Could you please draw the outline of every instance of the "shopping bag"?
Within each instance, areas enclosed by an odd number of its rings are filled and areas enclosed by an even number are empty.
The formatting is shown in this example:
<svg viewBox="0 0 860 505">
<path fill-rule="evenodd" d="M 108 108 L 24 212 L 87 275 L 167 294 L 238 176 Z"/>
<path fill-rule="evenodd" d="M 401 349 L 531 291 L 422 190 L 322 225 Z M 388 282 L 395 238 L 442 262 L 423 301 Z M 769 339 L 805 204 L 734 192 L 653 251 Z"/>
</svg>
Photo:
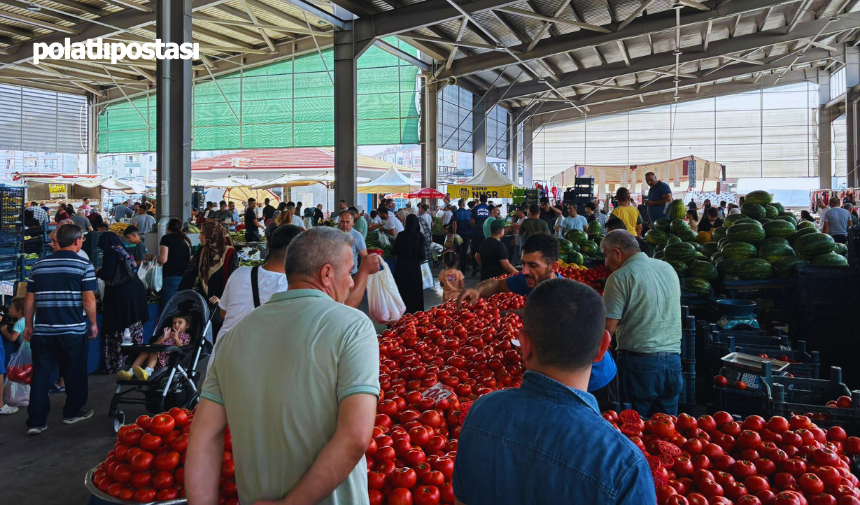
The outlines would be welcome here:
<svg viewBox="0 0 860 505">
<path fill-rule="evenodd" d="M 423 290 L 432 289 L 434 286 L 434 279 L 430 267 L 429 262 L 426 261 L 421 263 L 422 284 Z"/>
<path fill-rule="evenodd" d="M 367 284 L 368 296 L 369 315 L 376 321 L 381 324 L 393 324 L 405 313 L 406 307 L 400 295 L 389 267 L 382 261 L 380 271 L 374 274 L 369 276 Z"/>
<path fill-rule="evenodd" d="M 158 263 L 154 263 L 147 274 L 147 284 L 150 290 L 156 292 L 160 292 L 162 288 L 162 266 L 157 264 Z"/>
<path fill-rule="evenodd" d="M 16 382 L 12 382 L 7 378 L 4 382 L 4 402 L 13 407 L 25 407 L 29 405 L 30 386 L 21 384 Z"/>
<path fill-rule="evenodd" d="M 381 247 L 388 247 L 393 245 L 391 239 L 389 235 L 381 231 L 377 231 L 378 236 L 379 238 L 379 242 Z"/>
<path fill-rule="evenodd" d="M 148 284 L 147 279 L 148 274 L 154 264 L 153 262 L 143 262 L 139 267 L 137 273 L 139 279 L 143 282 L 145 289 L 149 288 Z"/>
<path fill-rule="evenodd" d="M 17 352 L 13 354 L 7 367 L 7 377 L 10 381 L 25 385 L 29 385 L 32 379 L 33 373 L 32 353 L 30 347 L 30 343 L 25 341 Z"/>
</svg>

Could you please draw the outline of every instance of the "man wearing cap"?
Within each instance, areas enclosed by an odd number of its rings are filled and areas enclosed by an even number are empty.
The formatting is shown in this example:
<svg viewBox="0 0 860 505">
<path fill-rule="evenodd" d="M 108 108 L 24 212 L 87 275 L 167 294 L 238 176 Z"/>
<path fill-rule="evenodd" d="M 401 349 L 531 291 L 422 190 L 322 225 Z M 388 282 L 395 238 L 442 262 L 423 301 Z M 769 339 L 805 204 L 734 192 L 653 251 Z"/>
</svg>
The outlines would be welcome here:
<svg viewBox="0 0 860 505">
<path fill-rule="evenodd" d="M 495 219 L 491 218 L 489 227 L 490 233 L 488 237 L 482 241 L 480 248 L 476 256 L 477 261 L 481 267 L 481 281 L 502 275 L 506 273 L 514 274 L 518 273 L 517 269 L 510 264 L 507 248 L 501 243 L 500 239 L 504 231 L 504 221 L 500 219 Z"/>
</svg>

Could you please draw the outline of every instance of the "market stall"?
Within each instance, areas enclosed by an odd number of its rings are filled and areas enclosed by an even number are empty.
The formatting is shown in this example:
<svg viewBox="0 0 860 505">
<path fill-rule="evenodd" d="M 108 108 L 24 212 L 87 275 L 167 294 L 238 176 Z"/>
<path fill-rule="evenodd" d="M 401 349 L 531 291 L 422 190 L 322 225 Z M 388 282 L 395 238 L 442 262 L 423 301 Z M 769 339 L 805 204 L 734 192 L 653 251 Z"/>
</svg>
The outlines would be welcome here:
<svg viewBox="0 0 860 505">
<path fill-rule="evenodd" d="M 417 190 L 421 188 L 420 181 L 408 178 L 395 168 L 391 167 L 382 175 L 373 181 L 358 184 L 358 193 L 363 194 L 373 194 L 384 195 L 390 193 L 409 193 Z"/>
<path fill-rule="evenodd" d="M 513 198 L 513 189 L 525 187 L 507 178 L 489 164 L 488 164 L 471 179 L 461 184 L 447 186 L 447 196 L 452 199 L 458 199 L 462 198 L 468 200 L 478 198 L 485 193 L 490 198 Z"/>
</svg>

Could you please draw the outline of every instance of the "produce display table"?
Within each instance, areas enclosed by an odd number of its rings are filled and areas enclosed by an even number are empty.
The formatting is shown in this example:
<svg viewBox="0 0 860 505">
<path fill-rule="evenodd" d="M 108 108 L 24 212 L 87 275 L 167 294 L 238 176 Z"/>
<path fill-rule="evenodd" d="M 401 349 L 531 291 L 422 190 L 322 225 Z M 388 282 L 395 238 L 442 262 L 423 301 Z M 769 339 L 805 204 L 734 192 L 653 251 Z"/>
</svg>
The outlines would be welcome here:
<svg viewBox="0 0 860 505">
<path fill-rule="evenodd" d="M 123 500 L 111 496 L 99 490 L 92 482 L 92 477 L 96 467 L 87 472 L 85 479 L 85 486 L 92 494 L 87 505 L 106 505 L 110 504 L 131 505 L 140 505 L 141 502 Z M 187 504 L 187 499 L 181 498 L 179 499 L 156 502 L 149 502 L 153 504 L 164 505 L 182 505 Z"/>
</svg>

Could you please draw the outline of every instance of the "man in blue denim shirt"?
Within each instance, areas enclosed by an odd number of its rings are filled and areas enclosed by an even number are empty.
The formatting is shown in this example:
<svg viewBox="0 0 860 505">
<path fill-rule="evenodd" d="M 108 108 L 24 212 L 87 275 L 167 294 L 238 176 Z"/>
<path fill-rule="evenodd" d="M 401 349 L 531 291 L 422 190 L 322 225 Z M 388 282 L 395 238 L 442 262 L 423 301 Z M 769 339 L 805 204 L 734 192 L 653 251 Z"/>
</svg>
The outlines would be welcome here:
<svg viewBox="0 0 860 505">
<path fill-rule="evenodd" d="M 561 503 L 650 505 L 656 503 L 655 489 L 648 463 L 639 448 L 601 417 L 594 397 L 586 391 L 593 363 L 602 360 L 612 339 L 604 329 L 604 306 L 598 293 L 586 285 L 565 279 L 554 279 L 540 283 L 527 298 L 524 315 L 524 327 L 519 336 L 526 369 L 521 388 L 498 391 L 478 399 L 469 411 L 461 431 L 453 478 L 453 488 L 457 502 L 464 505 L 545 504 Z"/>
</svg>

